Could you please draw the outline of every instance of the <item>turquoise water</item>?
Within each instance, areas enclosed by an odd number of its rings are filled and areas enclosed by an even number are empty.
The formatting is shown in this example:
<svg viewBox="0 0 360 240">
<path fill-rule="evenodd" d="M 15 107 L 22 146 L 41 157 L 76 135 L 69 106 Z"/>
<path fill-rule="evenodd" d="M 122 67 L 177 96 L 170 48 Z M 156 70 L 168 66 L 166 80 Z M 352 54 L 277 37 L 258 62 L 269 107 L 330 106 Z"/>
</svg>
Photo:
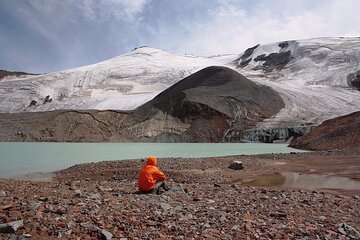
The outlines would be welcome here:
<svg viewBox="0 0 360 240">
<path fill-rule="evenodd" d="M 300 151 L 288 147 L 284 144 L 241 143 L 27 143 L 0 142 L 0 178 L 12 177 L 37 172 L 47 172 L 54 171 L 69 167 L 76 164 L 83 163 L 96 162 L 104 160 L 113 160 L 136 159 L 143 158 L 150 155 L 154 155 L 158 157 L 205 157 L 226 156 L 246 154 L 247 155 L 267 153 L 288 153 L 292 151 Z"/>
</svg>

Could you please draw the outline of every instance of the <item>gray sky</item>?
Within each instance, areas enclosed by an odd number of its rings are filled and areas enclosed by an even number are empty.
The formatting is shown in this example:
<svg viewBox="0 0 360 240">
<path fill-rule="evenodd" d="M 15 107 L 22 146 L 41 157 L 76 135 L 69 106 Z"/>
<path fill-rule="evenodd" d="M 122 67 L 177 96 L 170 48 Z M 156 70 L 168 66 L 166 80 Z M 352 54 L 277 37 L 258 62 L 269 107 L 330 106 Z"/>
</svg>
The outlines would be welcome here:
<svg viewBox="0 0 360 240">
<path fill-rule="evenodd" d="M 185 53 L 199 55 L 209 55 L 227 53 L 241 53 L 247 48 L 259 43 L 268 43 L 292 39 L 298 39 L 327 36 L 360 36 L 360 1 L 356 0 L 0 0 L 0 69 L 17 70 L 32 72 L 48 72 L 77 67 L 94 63 L 120 55 L 142 45 L 150 46 L 174 53 Z"/>
</svg>

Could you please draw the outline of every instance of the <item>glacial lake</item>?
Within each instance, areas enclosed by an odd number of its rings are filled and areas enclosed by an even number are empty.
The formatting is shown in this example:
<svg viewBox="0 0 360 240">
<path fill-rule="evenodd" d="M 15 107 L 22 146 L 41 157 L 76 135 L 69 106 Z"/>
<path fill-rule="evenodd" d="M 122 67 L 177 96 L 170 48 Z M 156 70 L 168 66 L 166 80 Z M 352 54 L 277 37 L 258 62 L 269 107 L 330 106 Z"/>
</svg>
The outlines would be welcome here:
<svg viewBox="0 0 360 240">
<path fill-rule="evenodd" d="M 144 158 L 150 155 L 156 156 L 160 158 L 167 157 L 207 157 L 260 154 L 269 153 L 279 153 L 300 152 L 301 150 L 290 148 L 285 144 L 244 143 L 51 143 L 7 142 L 0 142 L 0 178 L 5 178 L 22 176 L 28 174 L 44 172 L 50 172 L 66 168 L 76 164 L 93 162 L 97 162 L 105 160 L 113 160 L 136 159 Z"/>
</svg>

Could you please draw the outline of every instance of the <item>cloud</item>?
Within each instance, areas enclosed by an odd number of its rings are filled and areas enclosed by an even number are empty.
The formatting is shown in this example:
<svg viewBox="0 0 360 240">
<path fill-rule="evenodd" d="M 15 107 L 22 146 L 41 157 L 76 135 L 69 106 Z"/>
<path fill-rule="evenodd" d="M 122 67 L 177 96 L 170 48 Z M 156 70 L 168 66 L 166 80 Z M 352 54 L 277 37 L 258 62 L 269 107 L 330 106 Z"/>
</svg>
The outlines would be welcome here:
<svg viewBox="0 0 360 240">
<path fill-rule="evenodd" d="M 307 1 L 294 1 L 290 4 L 282 0 L 274 0 L 269 3 L 264 5 L 264 1 L 255 5 L 253 11 L 247 10 L 244 1 L 224 1 L 217 9 L 210 11 L 211 21 L 204 23 L 192 23 L 187 27 L 190 29 L 187 41 L 182 42 L 183 46 L 182 50 L 189 50 L 200 54 L 233 53 L 238 53 L 249 47 L 259 43 L 268 43 L 291 39 L 300 39 L 327 36 L 353 36 L 360 35 L 360 15 L 356 13 L 360 7 L 360 1 L 353 0 L 335 1 L 328 0 L 324 1 L 318 1 L 312 5 Z"/>
<path fill-rule="evenodd" d="M 360 36 L 360 16 L 358 12 L 360 1 L 356 0 L 288 0 L 190 0 L 63 0 L 59 1 L 37 0 L 1 0 L 0 5 L 0 60 L 0 68 L 41 72 L 48 72 L 90 64 L 116 56 L 140 45 L 146 45 L 177 53 L 190 53 L 200 55 L 208 55 L 226 53 L 239 53 L 258 43 L 268 43 L 292 39 L 300 39 L 325 36 Z"/>
</svg>

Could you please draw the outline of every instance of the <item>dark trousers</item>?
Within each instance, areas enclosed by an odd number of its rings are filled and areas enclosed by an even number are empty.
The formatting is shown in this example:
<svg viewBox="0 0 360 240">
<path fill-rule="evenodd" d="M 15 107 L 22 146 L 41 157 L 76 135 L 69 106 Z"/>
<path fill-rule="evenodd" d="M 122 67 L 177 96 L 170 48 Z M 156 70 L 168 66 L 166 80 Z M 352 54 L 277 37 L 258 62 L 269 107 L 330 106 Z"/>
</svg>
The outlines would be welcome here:
<svg viewBox="0 0 360 240">
<path fill-rule="evenodd" d="M 158 181 L 155 185 L 154 189 L 153 189 L 149 191 L 140 191 L 143 193 L 153 193 L 160 194 L 160 190 L 162 189 L 166 191 L 169 190 L 169 189 L 165 181 Z"/>
</svg>

